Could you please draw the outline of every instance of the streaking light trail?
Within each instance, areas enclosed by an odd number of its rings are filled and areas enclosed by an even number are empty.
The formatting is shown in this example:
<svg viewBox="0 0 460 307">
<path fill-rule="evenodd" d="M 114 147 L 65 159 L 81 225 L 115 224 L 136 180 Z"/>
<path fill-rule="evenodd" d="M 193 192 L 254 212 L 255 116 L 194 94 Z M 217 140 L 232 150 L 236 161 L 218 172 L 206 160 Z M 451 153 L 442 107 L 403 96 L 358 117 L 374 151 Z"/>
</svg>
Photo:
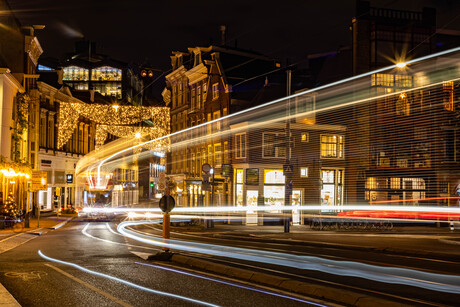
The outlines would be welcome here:
<svg viewBox="0 0 460 307">
<path fill-rule="evenodd" d="M 124 149 L 110 155 L 102 160 L 97 167 L 97 177 L 100 181 L 101 166 L 106 162 L 124 153 L 139 147 L 171 137 L 180 134 L 209 125 L 211 125 L 219 121 L 225 120 L 264 108 L 290 99 L 336 86 L 344 84 L 376 74 L 395 69 L 404 67 L 408 65 L 417 63 L 445 55 L 451 54 L 460 51 L 460 47 L 447 50 L 408 61 L 404 63 L 399 63 L 355 76 L 347 78 L 308 90 L 297 93 L 289 96 L 274 100 L 264 104 L 247 109 L 216 119 L 205 122 L 192 127 L 181 130 L 162 137 L 147 141 Z"/>
<path fill-rule="evenodd" d="M 273 211 L 292 210 L 315 211 L 321 210 L 342 211 L 356 210 L 367 211 L 397 211 L 420 212 L 436 212 L 460 214 L 460 208 L 452 207 L 439 207 L 419 206 L 415 207 L 403 206 L 366 205 L 348 205 L 334 206 L 312 205 L 290 206 L 278 205 L 272 206 L 233 206 L 199 207 L 177 207 L 172 210 L 173 213 L 199 213 L 208 212 L 212 213 L 258 211 Z M 111 213 L 116 212 L 148 212 L 161 213 L 162 211 L 158 208 L 107 208 L 87 207 L 82 210 L 85 212 L 98 212 L 102 211 Z M 132 217 L 137 217 L 138 215 L 132 213 Z M 152 215 L 151 217 L 161 217 Z"/>
<path fill-rule="evenodd" d="M 126 229 L 131 226 L 153 223 L 146 221 L 125 221 L 118 225 L 117 230 L 122 234 L 128 237 L 141 242 L 157 246 L 164 246 L 174 250 L 180 250 L 211 255 L 272 264 L 306 270 L 313 270 L 335 275 L 354 277 L 358 277 L 379 282 L 417 287 L 435 291 L 460 294 L 460 276 L 431 273 L 410 269 L 391 267 L 384 267 L 356 262 L 350 261 L 339 261 L 310 256 L 300 256 L 283 253 L 257 250 L 253 249 L 233 247 L 176 240 L 165 240 L 161 238 L 157 238 Z"/>
<path fill-rule="evenodd" d="M 185 275 L 203 279 L 223 284 L 248 290 L 279 297 L 300 302 L 317 306 L 328 306 L 314 302 L 305 300 L 298 298 L 277 293 L 273 292 L 246 286 L 239 284 L 226 281 L 196 274 L 163 266 L 148 264 L 146 263 L 136 262 L 136 264 L 147 266 L 155 268 L 169 271 Z"/>
<path fill-rule="evenodd" d="M 199 300 L 190 298 L 183 296 L 171 293 L 156 290 L 139 285 L 119 278 L 102 273 L 94 271 L 88 269 L 73 263 L 64 261 L 49 257 L 45 255 L 39 249 L 38 253 L 41 257 L 49 261 L 50 261 L 70 266 L 90 274 L 100 277 L 115 281 L 137 289 L 151 293 L 159 295 L 165 296 L 198 304 L 206 306 L 219 306 L 214 304 L 213 304 Z"/>
</svg>

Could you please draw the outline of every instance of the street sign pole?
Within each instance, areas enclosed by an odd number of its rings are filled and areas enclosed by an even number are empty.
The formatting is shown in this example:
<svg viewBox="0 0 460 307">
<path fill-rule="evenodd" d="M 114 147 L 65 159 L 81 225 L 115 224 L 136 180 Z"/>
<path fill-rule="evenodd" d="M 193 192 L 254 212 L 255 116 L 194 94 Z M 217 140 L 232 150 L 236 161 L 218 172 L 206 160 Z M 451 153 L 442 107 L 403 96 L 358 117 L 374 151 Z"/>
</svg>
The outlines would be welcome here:
<svg viewBox="0 0 460 307">
<path fill-rule="evenodd" d="M 167 245 L 170 238 L 170 214 L 167 212 L 166 211 L 163 215 L 163 243 Z M 164 252 L 169 252 L 169 248 L 166 245 L 162 247 L 162 248 Z"/>
<path fill-rule="evenodd" d="M 173 197 L 169 195 L 169 192 L 167 189 L 166 192 L 168 195 L 164 195 L 160 200 L 159 206 L 160 208 L 163 212 L 163 243 L 165 244 L 162 248 L 163 252 L 168 253 L 170 249 L 166 246 L 169 242 L 170 236 L 170 217 L 169 213 L 175 206 L 175 201 Z"/>
<path fill-rule="evenodd" d="M 285 173 L 285 199 L 284 206 L 291 206 L 292 190 L 292 167 L 290 159 L 291 143 L 290 107 L 290 99 L 288 99 L 286 107 L 286 125 L 285 129 L 286 137 L 286 163 L 288 167 L 289 171 Z M 284 210 L 283 218 L 284 230 L 285 234 L 290 232 L 290 222 L 292 211 L 289 214 L 289 210 Z M 287 70 L 287 94 L 288 98 L 291 95 L 291 70 Z"/>
</svg>

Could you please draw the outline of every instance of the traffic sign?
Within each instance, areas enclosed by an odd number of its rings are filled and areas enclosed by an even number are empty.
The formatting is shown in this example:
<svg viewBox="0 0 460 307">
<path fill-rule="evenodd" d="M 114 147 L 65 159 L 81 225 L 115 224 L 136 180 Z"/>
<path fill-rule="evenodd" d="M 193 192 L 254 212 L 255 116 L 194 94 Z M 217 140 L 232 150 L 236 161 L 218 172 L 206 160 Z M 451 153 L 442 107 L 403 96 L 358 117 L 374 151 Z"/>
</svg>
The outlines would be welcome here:
<svg viewBox="0 0 460 307">
<path fill-rule="evenodd" d="M 164 195 L 160 200 L 159 205 L 160 209 L 164 212 L 167 213 L 171 211 L 175 206 L 175 202 L 174 198 L 170 195 Z"/>
<path fill-rule="evenodd" d="M 206 163 L 202 165 L 202 171 L 206 173 L 207 174 L 209 173 L 212 168 L 210 164 L 208 163 Z"/>
<path fill-rule="evenodd" d="M 294 171 L 293 170 L 293 165 L 291 164 L 283 164 L 283 171 L 284 175 L 293 175 Z"/>
</svg>

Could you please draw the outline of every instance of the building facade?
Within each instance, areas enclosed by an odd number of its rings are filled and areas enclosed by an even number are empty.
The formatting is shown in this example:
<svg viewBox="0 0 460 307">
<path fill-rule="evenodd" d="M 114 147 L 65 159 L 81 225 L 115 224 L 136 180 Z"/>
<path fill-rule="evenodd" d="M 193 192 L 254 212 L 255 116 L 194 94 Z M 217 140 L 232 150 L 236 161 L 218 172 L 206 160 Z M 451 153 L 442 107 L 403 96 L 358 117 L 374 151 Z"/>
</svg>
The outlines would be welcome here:
<svg viewBox="0 0 460 307">
<path fill-rule="evenodd" d="M 230 114 L 235 106 L 248 104 L 256 92 L 256 89 L 237 92 L 233 87 L 242 81 L 269 71 L 275 67 L 274 61 L 259 54 L 232 48 L 212 46 L 206 47 L 189 48 L 187 52 L 173 52 L 171 59 L 173 71 L 166 76 L 167 86 L 163 92 L 163 96 L 166 103 L 171 109 L 171 133 L 187 129 L 187 132 L 177 134 L 171 138 L 171 150 L 169 154 L 168 171 L 170 181 L 174 184 L 174 188 L 171 192 L 175 197 L 179 205 L 193 206 L 204 205 L 228 205 L 232 203 L 232 176 L 225 173 L 223 166 L 231 164 L 231 138 L 228 120 L 218 120 Z M 212 185 L 203 184 L 202 164 L 209 164 L 213 170 L 214 181 Z"/>
</svg>

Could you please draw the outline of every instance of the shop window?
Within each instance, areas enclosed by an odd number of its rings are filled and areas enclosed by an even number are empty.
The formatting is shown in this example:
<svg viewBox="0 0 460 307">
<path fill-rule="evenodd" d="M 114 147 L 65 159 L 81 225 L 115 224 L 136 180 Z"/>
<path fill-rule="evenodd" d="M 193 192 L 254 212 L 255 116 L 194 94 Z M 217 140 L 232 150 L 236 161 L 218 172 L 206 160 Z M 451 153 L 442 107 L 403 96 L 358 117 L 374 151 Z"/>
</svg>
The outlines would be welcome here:
<svg viewBox="0 0 460 307">
<path fill-rule="evenodd" d="M 242 133 L 240 134 L 236 134 L 235 137 L 235 158 L 239 159 L 241 158 L 245 158 L 246 156 L 246 133 Z"/>
<path fill-rule="evenodd" d="M 266 158 L 279 158 L 286 157 L 286 146 L 284 141 L 285 139 L 285 134 L 277 133 L 263 133 L 263 157 Z"/>
<path fill-rule="evenodd" d="M 308 177 L 308 167 L 301 167 L 300 170 L 300 176 L 303 177 Z"/>
<path fill-rule="evenodd" d="M 343 159 L 344 157 L 344 137 L 339 135 L 321 135 L 321 158 L 332 158 Z"/>
<path fill-rule="evenodd" d="M 243 173 L 243 169 L 236 169 L 235 172 L 236 186 L 235 193 L 236 205 L 238 206 L 242 206 L 243 204 L 243 180 L 244 176 Z"/>
</svg>

